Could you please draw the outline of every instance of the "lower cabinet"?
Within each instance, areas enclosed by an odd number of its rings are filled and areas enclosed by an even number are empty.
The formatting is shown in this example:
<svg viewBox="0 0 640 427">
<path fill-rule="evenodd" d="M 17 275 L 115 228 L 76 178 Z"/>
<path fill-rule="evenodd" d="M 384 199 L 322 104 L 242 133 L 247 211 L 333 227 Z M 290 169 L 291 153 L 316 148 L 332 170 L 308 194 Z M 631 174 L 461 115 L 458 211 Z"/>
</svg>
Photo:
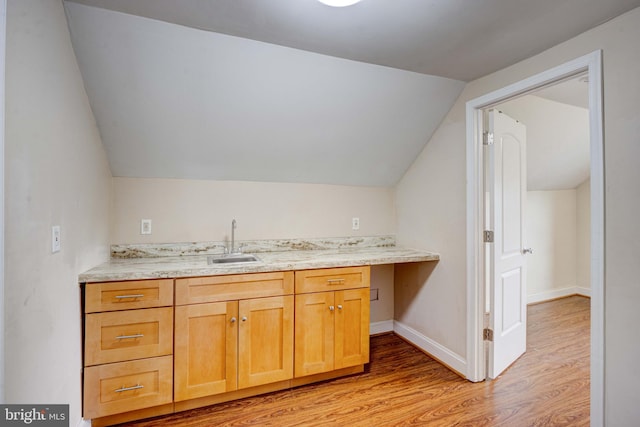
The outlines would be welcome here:
<svg viewBox="0 0 640 427">
<path fill-rule="evenodd" d="M 93 418 L 116 414 L 169 403 L 172 401 L 172 370 L 173 360 L 171 356 L 159 357 L 94 366 L 86 368 L 84 372 L 85 392 L 85 402 L 84 418 Z"/>
<path fill-rule="evenodd" d="M 180 408 L 201 406 L 213 401 L 222 401 L 309 383 L 351 373 L 361 372 L 369 357 L 369 266 L 326 269 L 242 274 L 204 277 L 97 283 L 85 284 L 84 357 L 84 403 L 83 416 L 97 425 L 105 425 L 170 413 Z"/>
<path fill-rule="evenodd" d="M 369 288 L 363 288 L 329 292 L 321 292 L 296 295 L 295 352 L 295 377 L 299 377 L 327 372 L 338 369 L 365 364 L 369 362 Z"/>
<path fill-rule="evenodd" d="M 175 323 L 176 331 L 174 353 L 174 400 L 179 401 L 223 393 L 293 378 L 293 328 L 294 310 L 293 295 L 180 306 L 175 308 Z"/>
</svg>

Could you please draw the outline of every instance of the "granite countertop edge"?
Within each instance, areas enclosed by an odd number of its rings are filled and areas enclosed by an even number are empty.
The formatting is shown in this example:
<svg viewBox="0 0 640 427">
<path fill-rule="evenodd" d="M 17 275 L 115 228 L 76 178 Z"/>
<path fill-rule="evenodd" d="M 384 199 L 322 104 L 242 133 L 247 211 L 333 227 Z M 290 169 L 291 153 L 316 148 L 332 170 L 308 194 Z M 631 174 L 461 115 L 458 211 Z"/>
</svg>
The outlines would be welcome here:
<svg viewBox="0 0 640 427">
<path fill-rule="evenodd" d="M 331 268 L 342 267 L 435 261 L 439 260 L 439 254 L 435 252 L 394 246 L 389 247 L 323 250 L 299 250 L 261 253 L 257 254 L 259 262 L 218 265 L 207 265 L 207 255 L 172 256 L 149 258 L 120 259 L 116 258 L 80 274 L 78 278 L 80 283 L 152 279 L 165 278 L 177 278 L 235 274 Z"/>
</svg>

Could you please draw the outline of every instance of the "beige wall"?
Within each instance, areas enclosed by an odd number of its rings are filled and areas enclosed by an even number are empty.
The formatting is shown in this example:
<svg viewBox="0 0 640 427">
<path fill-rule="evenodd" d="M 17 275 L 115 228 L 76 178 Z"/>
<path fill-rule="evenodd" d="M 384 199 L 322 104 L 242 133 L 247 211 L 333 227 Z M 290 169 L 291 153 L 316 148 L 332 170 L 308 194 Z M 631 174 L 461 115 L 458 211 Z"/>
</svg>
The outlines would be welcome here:
<svg viewBox="0 0 640 427">
<path fill-rule="evenodd" d="M 590 270 L 591 266 L 591 232 L 590 228 L 591 216 L 591 209 L 590 180 L 588 179 L 576 189 L 576 227 L 577 231 L 576 272 L 576 285 L 584 293 L 589 293 L 591 288 L 591 274 Z"/>
<path fill-rule="evenodd" d="M 190 180 L 114 178 L 113 182 L 114 194 L 112 243 L 140 243 L 216 241 L 229 237 L 231 221 L 235 218 L 237 222 L 236 238 L 242 240 L 386 235 L 394 234 L 395 224 L 393 189 L 381 187 L 364 187 L 331 185 Z M 141 218 L 152 219 L 152 235 L 140 235 L 140 222 Z M 360 218 L 360 230 L 353 231 L 351 225 L 352 216 Z"/>
<path fill-rule="evenodd" d="M 640 83 L 637 78 L 640 73 L 640 50 L 636 47 L 640 36 L 640 9 L 636 9 L 577 37 L 517 64 L 469 83 L 425 148 L 397 187 L 398 240 L 402 244 L 437 250 L 441 255 L 441 260 L 426 282 L 415 291 L 415 305 L 420 307 L 404 314 L 402 320 L 457 354 L 466 354 L 466 235 L 465 231 L 466 205 L 465 102 L 598 49 L 603 50 L 604 89 L 605 183 L 605 255 L 605 414 L 607 426 L 634 425 L 640 418 L 640 407 L 636 400 L 640 374 L 632 369 L 640 358 L 640 343 L 631 336 L 630 326 L 640 324 L 640 287 L 638 283 L 640 265 L 635 258 L 640 251 L 640 229 L 637 225 L 637 212 L 640 207 L 640 194 L 637 190 L 640 174 L 637 162 L 640 157 L 640 102 Z"/>
<path fill-rule="evenodd" d="M 574 293 L 576 285 L 577 271 L 577 235 L 576 220 L 577 216 L 576 201 L 576 189 L 569 190 L 545 191 L 527 191 L 526 220 L 526 235 L 527 246 L 533 248 L 533 254 L 527 256 L 527 292 L 528 302 L 536 302 Z"/>
<path fill-rule="evenodd" d="M 81 366 L 80 293 L 77 281 L 77 274 L 108 258 L 108 228 L 111 176 L 71 46 L 62 1 L 9 0 L 7 12 L 6 90 L 6 223 L 5 272 L 6 402 L 11 403 L 70 403 L 70 425 L 77 425 L 81 415 Z M 51 225 L 61 225 L 62 251 L 51 254 Z"/>
<path fill-rule="evenodd" d="M 243 240 L 387 235 L 394 234 L 395 226 L 394 196 L 392 188 L 281 183 L 124 178 L 113 178 L 114 201 L 112 218 L 113 222 L 111 243 L 151 243 L 221 241 L 230 238 L 231 219 L 237 219 L 236 239 Z M 371 269 L 372 288 L 379 288 L 379 300 L 371 304 L 371 322 L 393 320 L 393 266 L 378 266 Z M 141 218 L 152 219 L 152 235 L 140 235 L 140 222 Z M 352 230 L 352 217 L 360 218 L 360 230 Z"/>
</svg>

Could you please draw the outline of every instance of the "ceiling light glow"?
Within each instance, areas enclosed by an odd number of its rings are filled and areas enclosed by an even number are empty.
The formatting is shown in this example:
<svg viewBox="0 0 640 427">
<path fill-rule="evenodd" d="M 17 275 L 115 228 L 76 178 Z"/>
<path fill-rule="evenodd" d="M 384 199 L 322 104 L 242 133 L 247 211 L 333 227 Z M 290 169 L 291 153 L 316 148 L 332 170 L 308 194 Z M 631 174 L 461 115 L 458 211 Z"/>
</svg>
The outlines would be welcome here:
<svg viewBox="0 0 640 427">
<path fill-rule="evenodd" d="M 336 7 L 343 7 L 350 6 L 357 3 L 362 0 L 317 0 L 324 4 L 329 6 Z"/>
</svg>

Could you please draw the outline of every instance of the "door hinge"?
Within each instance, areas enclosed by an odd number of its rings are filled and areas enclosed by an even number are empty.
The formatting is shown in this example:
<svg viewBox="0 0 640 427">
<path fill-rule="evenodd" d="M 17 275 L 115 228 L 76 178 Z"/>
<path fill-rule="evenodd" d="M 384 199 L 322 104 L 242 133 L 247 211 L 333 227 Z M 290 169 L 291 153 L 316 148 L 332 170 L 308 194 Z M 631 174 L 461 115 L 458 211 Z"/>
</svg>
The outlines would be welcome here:
<svg viewBox="0 0 640 427">
<path fill-rule="evenodd" d="M 485 328 L 483 331 L 483 340 L 493 342 L 493 330 L 488 328 Z"/>
<path fill-rule="evenodd" d="M 483 145 L 489 146 L 494 144 L 494 135 L 492 132 L 484 131 L 483 134 Z"/>
<path fill-rule="evenodd" d="M 484 233 L 484 242 L 489 243 L 493 243 L 494 241 L 494 232 L 490 230 L 485 230 Z"/>
</svg>

